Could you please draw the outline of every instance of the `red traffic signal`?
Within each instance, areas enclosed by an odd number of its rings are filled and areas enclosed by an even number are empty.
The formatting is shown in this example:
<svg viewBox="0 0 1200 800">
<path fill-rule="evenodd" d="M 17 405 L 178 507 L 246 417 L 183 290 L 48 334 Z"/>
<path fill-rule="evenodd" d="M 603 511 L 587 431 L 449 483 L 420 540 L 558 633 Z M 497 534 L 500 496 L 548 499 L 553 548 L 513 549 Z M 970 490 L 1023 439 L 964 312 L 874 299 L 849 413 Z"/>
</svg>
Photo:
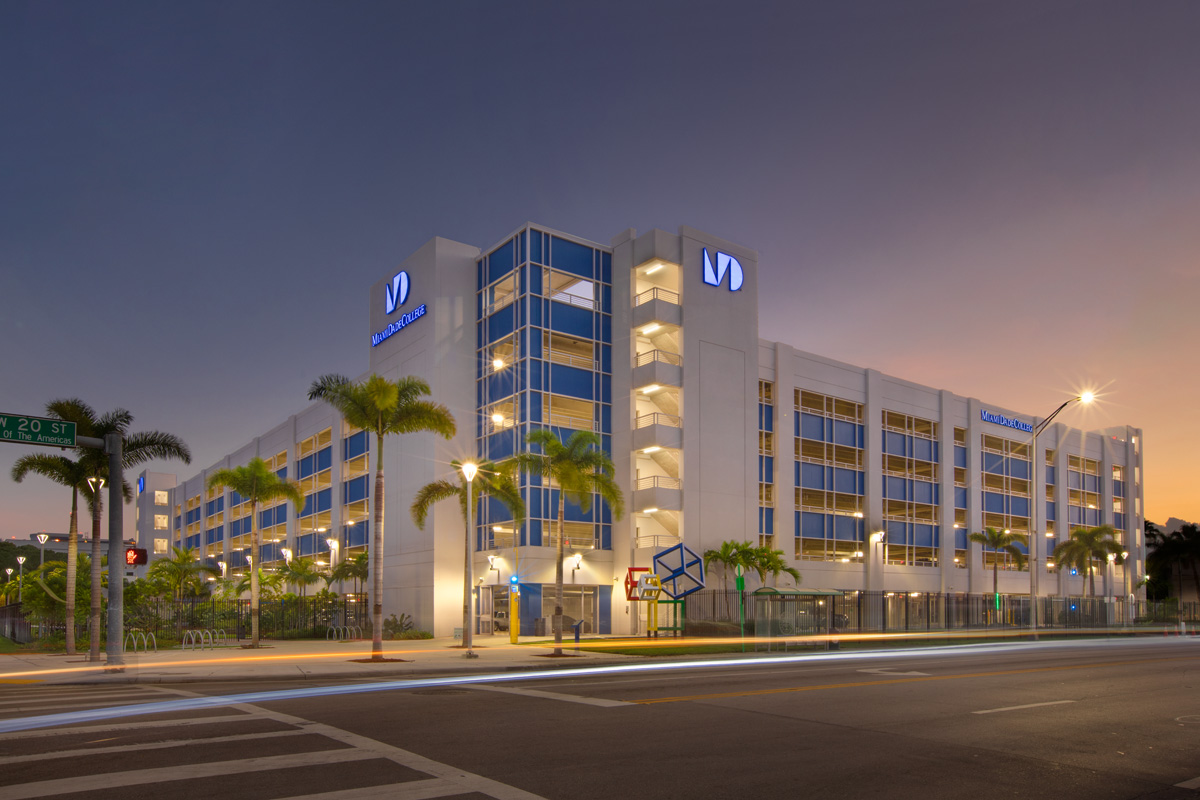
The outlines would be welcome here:
<svg viewBox="0 0 1200 800">
<path fill-rule="evenodd" d="M 148 563 L 148 557 L 147 550 L 143 548 L 127 548 L 125 552 L 125 560 L 127 566 L 144 565 Z"/>
</svg>

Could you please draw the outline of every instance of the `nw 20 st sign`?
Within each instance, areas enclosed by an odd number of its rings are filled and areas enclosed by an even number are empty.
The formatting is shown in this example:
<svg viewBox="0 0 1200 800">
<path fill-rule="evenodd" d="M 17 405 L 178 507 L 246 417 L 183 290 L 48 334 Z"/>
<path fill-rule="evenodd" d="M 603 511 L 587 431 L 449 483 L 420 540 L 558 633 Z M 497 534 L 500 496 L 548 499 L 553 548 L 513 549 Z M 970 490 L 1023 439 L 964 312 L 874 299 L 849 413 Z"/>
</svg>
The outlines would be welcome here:
<svg viewBox="0 0 1200 800">
<path fill-rule="evenodd" d="M 76 423 L 62 420 L 21 415 L 0 413 L 0 441 L 16 442 L 34 445 L 43 445 L 65 447 L 76 447 Z"/>
</svg>

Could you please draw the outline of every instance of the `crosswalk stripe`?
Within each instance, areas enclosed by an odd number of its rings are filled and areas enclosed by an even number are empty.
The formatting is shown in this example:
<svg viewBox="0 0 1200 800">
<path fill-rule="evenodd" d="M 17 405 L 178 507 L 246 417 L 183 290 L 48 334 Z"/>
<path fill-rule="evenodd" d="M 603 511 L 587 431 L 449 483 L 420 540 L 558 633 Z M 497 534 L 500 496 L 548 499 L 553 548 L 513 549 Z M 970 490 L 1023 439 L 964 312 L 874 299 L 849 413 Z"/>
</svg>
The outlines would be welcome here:
<svg viewBox="0 0 1200 800">
<path fill-rule="evenodd" d="M 50 728 L 0 733 L 0 741 L 15 739 L 24 739 L 59 736 L 68 734 L 115 731 L 202 725 L 255 720 L 254 716 L 242 713 L 238 714 L 169 720 L 116 723 L 100 725 L 88 725 L 60 728 Z"/>
<path fill-rule="evenodd" d="M 59 750 L 52 752 L 14 756 L 0 757 L 0 766 L 64 758 L 72 758 L 132 751 L 141 752 L 150 750 L 218 743 L 305 735 L 309 735 L 307 731 L 299 730 L 287 730 L 281 731 L 230 735 L 197 739 L 180 739 L 147 743 L 139 743 L 101 747 Z"/>
<path fill-rule="evenodd" d="M 75 792 L 91 791 L 197 778 L 226 777 L 243 773 L 286 769 L 319 764 L 332 764 L 380 758 L 376 753 L 350 748 L 345 749 L 261 757 L 240 760 L 181 765 L 132 771 L 81 776 L 0 787 L 0 800 L 23 800 L 27 798 L 50 797 Z"/>
<path fill-rule="evenodd" d="M 281 798 L 278 800 L 425 800 L 465 793 L 463 787 L 443 779 L 436 778 L 384 785 Z"/>
<path fill-rule="evenodd" d="M 89 699 L 71 703 L 61 703 L 45 705 L 30 701 L 23 706 L 12 708 L 0 709 L 1 714 L 16 714 L 30 712 L 40 712 L 50 710 L 106 707 L 104 708 L 121 708 L 138 706 L 160 701 L 152 697 L 147 697 L 141 702 L 125 702 L 110 704 L 105 704 L 103 699 Z"/>
<path fill-rule="evenodd" d="M 487 684 L 477 684 L 466 687 L 473 690 L 503 693 L 589 705 L 608 708 L 615 707 L 637 705 L 630 702 L 554 692 L 510 686 L 503 686 Z"/>
</svg>

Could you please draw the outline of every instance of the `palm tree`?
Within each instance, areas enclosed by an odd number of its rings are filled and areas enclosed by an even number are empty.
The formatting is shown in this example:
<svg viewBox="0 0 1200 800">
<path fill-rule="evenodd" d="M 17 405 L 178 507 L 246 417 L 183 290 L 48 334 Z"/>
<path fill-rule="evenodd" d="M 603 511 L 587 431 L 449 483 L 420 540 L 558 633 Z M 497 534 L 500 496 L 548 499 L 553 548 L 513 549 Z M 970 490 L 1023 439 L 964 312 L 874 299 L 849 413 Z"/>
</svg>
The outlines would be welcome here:
<svg viewBox="0 0 1200 800">
<path fill-rule="evenodd" d="M 280 572 L 265 571 L 260 567 L 252 567 L 247 574 L 241 576 L 234 587 L 234 592 L 239 596 L 250 590 L 253 598 L 254 585 L 258 584 L 260 597 L 274 598 L 283 592 L 283 576 Z M 258 621 L 257 614 L 253 614 L 252 628 L 255 636 L 257 635 Z"/>
<path fill-rule="evenodd" d="M 193 548 L 183 548 L 172 546 L 172 556 L 155 560 L 147 570 L 147 579 L 152 580 L 161 580 L 167 587 L 173 599 L 182 600 L 187 588 L 196 584 L 202 575 L 220 576 L 220 570 L 199 560 L 198 551 Z"/>
<path fill-rule="evenodd" d="M 801 580 L 801 576 L 798 570 L 785 561 L 783 551 L 764 546 L 753 549 L 754 563 L 754 568 L 759 574 L 765 585 L 765 577 L 768 573 L 772 575 L 773 584 L 777 585 L 780 574 L 786 574 L 793 578 L 794 584 L 798 586 Z"/>
<path fill-rule="evenodd" d="M 87 487 L 87 466 L 78 460 L 73 460 L 65 456 L 38 453 L 20 457 L 12 467 L 11 476 L 15 482 L 21 482 L 30 473 L 40 475 L 71 489 L 71 509 L 69 526 L 65 593 L 65 642 L 67 655 L 74 655 L 76 643 L 75 613 L 76 599 L 76 575 L 78 560 L 78 499 L 80 491 Z"/>
<path fill-rule="evenodd" d="M 456 432 L 455 421 L 446 406 L 420 398 L 431 393 L 428 383 L 414 377 L 402 377 L 394 382 L 374 374 L 361 383 L 352 383 L 346 376 L 327 374 L 314 381 L 308 395 L 310 400 L 323 399 L 336 409 L 349 425 L 376 434 L 376 465 L 372 541 L 369 551 L 372 559 L 372 660 L 382 660 L 383 612 L 383 551 L 384 497 L 383 441 L 386 435 L 430 431 L 450 440 Z"/>
<path fill-rule="evenodd" d="M 462 471 L 462 463 L 454 459 L 451 463 L 458 481 L 442 479 L 423 486 L 417 493 L 410 510 L 417 527 L 423 530 L 430 507 L 436 502 L 452 498 L 458 499 L 465 525 L 466 558 L 469 562 L 473 552 L 472 541 L 473 520 L 467 519 L 467 494 L 468 484 Z M 497 467 L 493 462 L 485 460 L 478 463 L 476 476 L 470 483 L 473 508 L 479 509 L 479 496 L 485 492 L 500 501 L 508 510 L 514 521 L 514 530 L 523 523 L 524 505 L 520 492 L 510 473 Z M 464 632 L 470 627 L 469 594 L 464 596 Z M 464 642 L 470 641 L 464 633 Z"/>
<path fill-rule="evenodd" d="M 973 532 L 968 535 L 969 540 L 980 544 L 996 553 L 993 559 L 993 594 L 998 595 L 998 577 L 999 555 L 1001 551 L 1006 552 L 1011 556 L 1019 569 L 1025 565 L 1025 554 L 1018 548 L 1018 544 L 1028 547 L 1028 540 L 1025 535 L 1008 532 L 999 532 L 995 528 L 987 527 L 984 532 Z"/>
<path fill-rule="evenodd" d="M 252 647 L 259 647 L 259 617 L 260 595 L 259 576 L 261 572 L 258 521 L 258 509 L 261 504 L 279 500 L 291 501 L 298 514 L 303 510 L 305 499 L 298 482 L 277 476 L 261 458 L 254 457 L 247 465 L 231 469 L 219 469 L 208 477 L 207 488 L 226 488 L 238 494 L 251 504 L 251 561 L 250 578 Z"/>
<path fill-rule="evenodd" d="M 300 590 L 300 597 L 304 598 L 306 594 L 306 587 L 321 581 L 322 574 L 317 568 L 314 558 L 300 556 L 293 558 L 287 562 L 281 572 L 282 577 L 286 583 L 296 585 Z"/>
<path fill-rule="evenodd" d="M 361 584 L 370 577 L 369 564 L 369 553 L 363 552 L 344 560 L 334 568 L 326 579 L 327 586 L 336 581 L 340 582 L 352 579 L 355 583 L 355 594 L 361 594 Z"/>
<path fill-rule="evenodd" d="M 702 557 L 706 571 L 713 562 L 722 567 L 722 588 L 727 606 L 727 614 L 732 617 L 731 599 L 728 592 L 728 578 L 730 570 L 735 571 L 740 566 L 743 571 L 752 568 L 753 554 L 755 549 L 749 541 L 736 542 L 730 539 L 722 542 L 719 548 L 706 550 Z"/>
<path fill-rule="evenodd" d="M 1095 575 L 1092 565 L 1094 561 L 1104 562 L 1111 553 L 1117 559 L 1121 559 L 1122 546 L 1115 541 L 1115 531 L 1111 525 L 1103 525 L 1091 528 L 1079 527 L 1072 531 L 1069 538 L 1057 546 L 1053 553 L 1056 570 L 1061 571 L 1064 566 L 1072 566 L 1080 570 L 1087 570 L 1091 595 L 1095 598 Z"/>
<path fill-rule="evenodd" d="M 46 403 L 47 416 L 76 423 L 77 435 L 102 439 L 109 433 L 120 433 L 123 439 L 122 466 L 125 471 L 152 460 L 176 458 L 190 464 L 190 451 L 182 440 L 172 434 L 156 431 L 128 433 L 134 417 L 129 411 L 119 408 L 98 416 L 93 408 L 79 398 L 65 398 Z M 93 661 L 99 660 L 102 569 L 101 534 L 102 491 L 88 483 L 87 478 L 108 479 L 108 458 L 100 449 L 77 448 L 78 462 L 84 471 L 83 482 L 78 487 L 85 495 L 92 513 L 92 525 L 90 645 L 89 658 Z M 132 501 L 133 492 L 126 482 L 120 487 L 126 502 Z"/>
<path fill-rule="evenodd" d="M 593 493 L 598 493 L 608 504 L 615 520 L 623 516 L 623 494 L 612 477 L 614 466 L 609 456 L 600 447 L 600 438 L 592 431 L 575 431 L 565 444 L 549 429 L 532 430 L 526 437 L 526 443 L 540 448 L 541 452 L 525 451 L 514 456 L 514 463 L 519 469 L 545 477 L 557 483 L 559 487 L 557 526 L 558 537 L 555 579 L 555 608 L 553 622 L 555 641 L 554 655 L 562 656 L 563 575 L 565 514 L 565 503 L 568 497 L 585 512 L 590 509 Z"/>
</svg>

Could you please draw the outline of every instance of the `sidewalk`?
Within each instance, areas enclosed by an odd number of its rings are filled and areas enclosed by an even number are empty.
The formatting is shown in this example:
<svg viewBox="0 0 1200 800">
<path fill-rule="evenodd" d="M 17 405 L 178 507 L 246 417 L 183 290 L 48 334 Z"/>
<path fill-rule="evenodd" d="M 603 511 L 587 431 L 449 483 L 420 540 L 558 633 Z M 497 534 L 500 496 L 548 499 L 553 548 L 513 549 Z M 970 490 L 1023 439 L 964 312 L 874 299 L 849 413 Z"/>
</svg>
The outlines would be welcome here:
<svg viewBox="0 0 1200 800">
<path fill-rule="evenodd" d="M 506 636 L 476 636 L 473 647 L 479 658 L 467 659 L 457 639 L 400 640 L 383 642 L 384 659 L 395 659 L 378 663 L 362 663 L 371 656 L 370 639 L 338 642 L 314 640 L 263 641 L 259 650 L 244 649 L 236 643 L 215 648 L 126 653 L 123 671 L 111 670 L 103 660 L 98 664 L 87 661 L 87 654 L 26 654 L 0 655 L 0 684 L 190 683 L 216 681 L 306 680 L 396 678 L 538 669 L 561 669 L 627 662 L 637 657 L 575 651 L 573 641 L 563 641 L 564 658 L 547 657 L 554 645 L 534 644 L 511 645 Z M 546 637 L 521 637 L 526 642 L 545 643 Z"/>
</svg>

